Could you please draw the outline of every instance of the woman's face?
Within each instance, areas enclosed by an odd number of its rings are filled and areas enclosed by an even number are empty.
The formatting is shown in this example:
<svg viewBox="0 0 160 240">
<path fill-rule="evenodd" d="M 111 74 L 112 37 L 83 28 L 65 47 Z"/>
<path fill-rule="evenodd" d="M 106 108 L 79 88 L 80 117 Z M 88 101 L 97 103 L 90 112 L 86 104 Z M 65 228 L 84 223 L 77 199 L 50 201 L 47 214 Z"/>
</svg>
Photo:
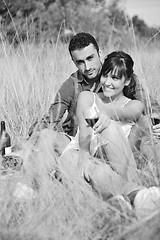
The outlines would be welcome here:
<svg viewBox="0 0 160 240">
<path fill-rule="evenodd" d="M 110 71 L 107 75 L 103 76 L 102 74 L 101 79 L 102 87 L 104 96 L 112 99 L 113 100 L 120 96 L 121 95 L 123 95 L 123 91 L 124 87 L 128 85 L 130 82 L 123 74 L 122 77 L 119 77 L 117 72 L 119 71 L 115 70 L 112 70 L 114 71 Z"/>
</svg>

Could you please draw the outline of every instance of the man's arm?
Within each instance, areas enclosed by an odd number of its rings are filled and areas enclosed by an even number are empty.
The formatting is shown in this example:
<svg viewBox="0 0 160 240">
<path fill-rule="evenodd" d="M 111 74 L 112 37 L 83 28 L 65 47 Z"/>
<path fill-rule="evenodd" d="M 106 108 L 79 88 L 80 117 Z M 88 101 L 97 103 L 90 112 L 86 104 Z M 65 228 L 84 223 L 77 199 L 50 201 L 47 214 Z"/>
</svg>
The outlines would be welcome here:
<svg viewBox="0 0 160 240">
<path fill-rule="evenodd" d="M 74 84 L 73 79 L 68 78 L 64 83 L 63 83 L 58 92 L 56 95 L 53 105 L 52 103 L 49 109 L 49 115 L 50 121 L 53 125 L 54 126 L 58 128 L 60 127 L 61 123 L 62 120 L 66 111 L 68 111 L 71 105 L 71 101 L 73 100 L 74 92 Z"/>
<path fill-rule="evenodd" d="M 44 128 L 48 126 L 48 124 L 52 124 L 55 129 L 62 130 L 61 124 L 60 124 L 63 117 L 66 111 L 67 110 L 69 109 L 74 93 L 74 83 L 72 78 L 69 78 L 63 83 L 55 97 L 54 103 L 50 106 L 48 114 L 45 115 L 39 122 L 37 121 L 30 127 L 29 132 L 29 136 L 33 133 L 34 129 L 39 130 Z"/>
</svg>

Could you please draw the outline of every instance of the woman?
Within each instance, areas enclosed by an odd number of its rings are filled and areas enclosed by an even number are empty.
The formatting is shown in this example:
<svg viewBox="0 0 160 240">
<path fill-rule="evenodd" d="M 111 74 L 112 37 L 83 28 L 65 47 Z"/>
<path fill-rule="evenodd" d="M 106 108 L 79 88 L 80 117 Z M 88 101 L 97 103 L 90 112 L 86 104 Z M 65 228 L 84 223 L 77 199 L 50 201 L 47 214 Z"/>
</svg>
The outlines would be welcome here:
<svg viewBox="0 0 160 240">
<path fill-rule="evenodd" d="M 131 57 L 127 54 L 121 51 L 113 52 L 106 57 L 103 64 L 101 75 L 102 92 L 95 94 L 91 92 L 82 92 L 79 96 L 77 106 L 77 116 L 79 127 L 79 144 L 80 148 L 83 152 L 87 152 L 93 156 L 97 151 L 97 138 L 99 138 L 108 158 L 110 166 L 119 174 L 126 177 L 127 180 L 132 180 L 131 173 L 136 170 L 136 164 L 132 152 L 128 143 L 128 137 L 132 127 L 142 114 L 144 108 L 143 103 L 138 100 L 134 100 L 134 96 L 136 84 L 136 77 L 133 71 L 133 67 L 134 63 Z M 93 132 L 96 128 L 96 124 L 92 128 L 88 126 L 88 124 L 84 117 L 91 118 L 99 115 L 100 112 L 108 115 L 108 127 L 102 131 L 99 137 Z M 89 109 L 91 113 L 89 117 Z"/>
</svg>

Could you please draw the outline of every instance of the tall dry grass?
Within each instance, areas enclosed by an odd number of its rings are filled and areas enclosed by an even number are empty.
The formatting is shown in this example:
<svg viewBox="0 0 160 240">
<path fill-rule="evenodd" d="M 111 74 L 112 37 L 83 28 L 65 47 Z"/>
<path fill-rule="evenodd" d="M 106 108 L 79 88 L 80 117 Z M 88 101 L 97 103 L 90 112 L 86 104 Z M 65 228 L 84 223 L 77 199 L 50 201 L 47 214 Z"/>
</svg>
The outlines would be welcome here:
<svg viewBox="0 0 160 240">
<path fill-rule="evenodd" d="M 69 76 L 74 67 L 67 53 L 67 47 L 60 44 L 58 46 L 49 44 L 41 44 L 37 46 L 33 44 L 22 44 L 15 49 L 11 46 L 3 42 L 0 46 L 0 87 L 1 91 L 0 100 L 0 119 L 4 119 L 8 124 L 10 133 L 12 136 L 13 140 L 19 136 L 26 136 L 30 125 L 34 122 L 36 118 L 40 118 L 47 112 L 50 105 L 54 99 L 55 93 L 58 89 L 63 81 Z"/>
<path fill-rule="evenodd" d="M 38 136 L 34 136 L 27 142 L 22 140 L 28 136 L 29 128 L 36 118 L 40 119 L 47 112 L 50 105 L 53 101 L 56 92 L 62 83 L 75 69 L 68 52 L 67 46 L 59 43 L 55 45 L 49 43 L 36 45 L 32 44 L 22 44 L 15 49 L 3 41 L 0 46 L 0 119 L 6 120 L 7 126 L 7 130 L 11 136 L 13 144 L 21 142 L 23 147 L 22 155 L 24 162 L 20 171 L 10 172 L 0 177 L 0 239 L 30 239 L 39 240 L 66 239 L 70 240 L 117 239 L 157 239 L 159 224 L 159 215 L 149 217 L 144 221 L 138 220 L 133 212 L 126 208 L 123 202 L 105 202 L 93 193 L 87 183 L 81 181 L 78 176 L 74 176 L 74 180 L 62 173 L 62 178 L 59 182 L 54 174 L 57 168 L 57 163 L 58 159 L 52 148 L 52 143 L 57 140 L 53 133 L 46 141 L 45 135 L 41 143 L 45 148 L 36 149 L 36 144 L 39 140 Z M 135 62 L 135 72 L 139 77 L 145 86 L 154 97 L 159 100 L 159 92 L 160 88 L 159 84 L 160 68 L 159 69 L 160 56 L 156 47 L 151 49 L 146 46 L 144 49 L 132 48 L 129 51 Z M 151 182 L 158 184 L 159 181 L 154 174 L 154 168 L 149 170 L 146 175 L 150 174 Z M 16 188 L 25 192 L 24 196 L 17 197 L 16 192 Z M 114 49 L 112 45 L 103 50 L 105 54 Z"/>
</svg>

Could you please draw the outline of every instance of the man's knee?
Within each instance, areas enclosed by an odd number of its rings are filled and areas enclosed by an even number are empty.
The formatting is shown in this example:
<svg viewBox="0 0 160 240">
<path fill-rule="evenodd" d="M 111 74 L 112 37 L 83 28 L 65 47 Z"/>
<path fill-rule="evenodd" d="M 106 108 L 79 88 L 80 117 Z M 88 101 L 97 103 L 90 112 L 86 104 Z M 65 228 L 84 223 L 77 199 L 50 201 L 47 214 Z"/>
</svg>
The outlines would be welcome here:
<svg viewBox="0 0 160 240">
<path fill-rule="evenodd" d="M 68 138 L 65 134 L 58 132 L 56 134 L 56 140 L 54 145 L 55 147 L 55 151 L 60 155 L 62 154 L 64 150 L 70 142 L 69 136 Z"/>
<path fill-rule="evenodd" d="M 53 129 L 45 128 L 47 129 L 42 129 L 38 134 L 38 145 L 46 145 L 53 147 L 55 151 L 58 155 L 61 155 L 66 147 L 69 143 L 70 141 L 69 137 L 68 137 L 64 134 L 60 132 L 54 131 Z"/>
</svg>

